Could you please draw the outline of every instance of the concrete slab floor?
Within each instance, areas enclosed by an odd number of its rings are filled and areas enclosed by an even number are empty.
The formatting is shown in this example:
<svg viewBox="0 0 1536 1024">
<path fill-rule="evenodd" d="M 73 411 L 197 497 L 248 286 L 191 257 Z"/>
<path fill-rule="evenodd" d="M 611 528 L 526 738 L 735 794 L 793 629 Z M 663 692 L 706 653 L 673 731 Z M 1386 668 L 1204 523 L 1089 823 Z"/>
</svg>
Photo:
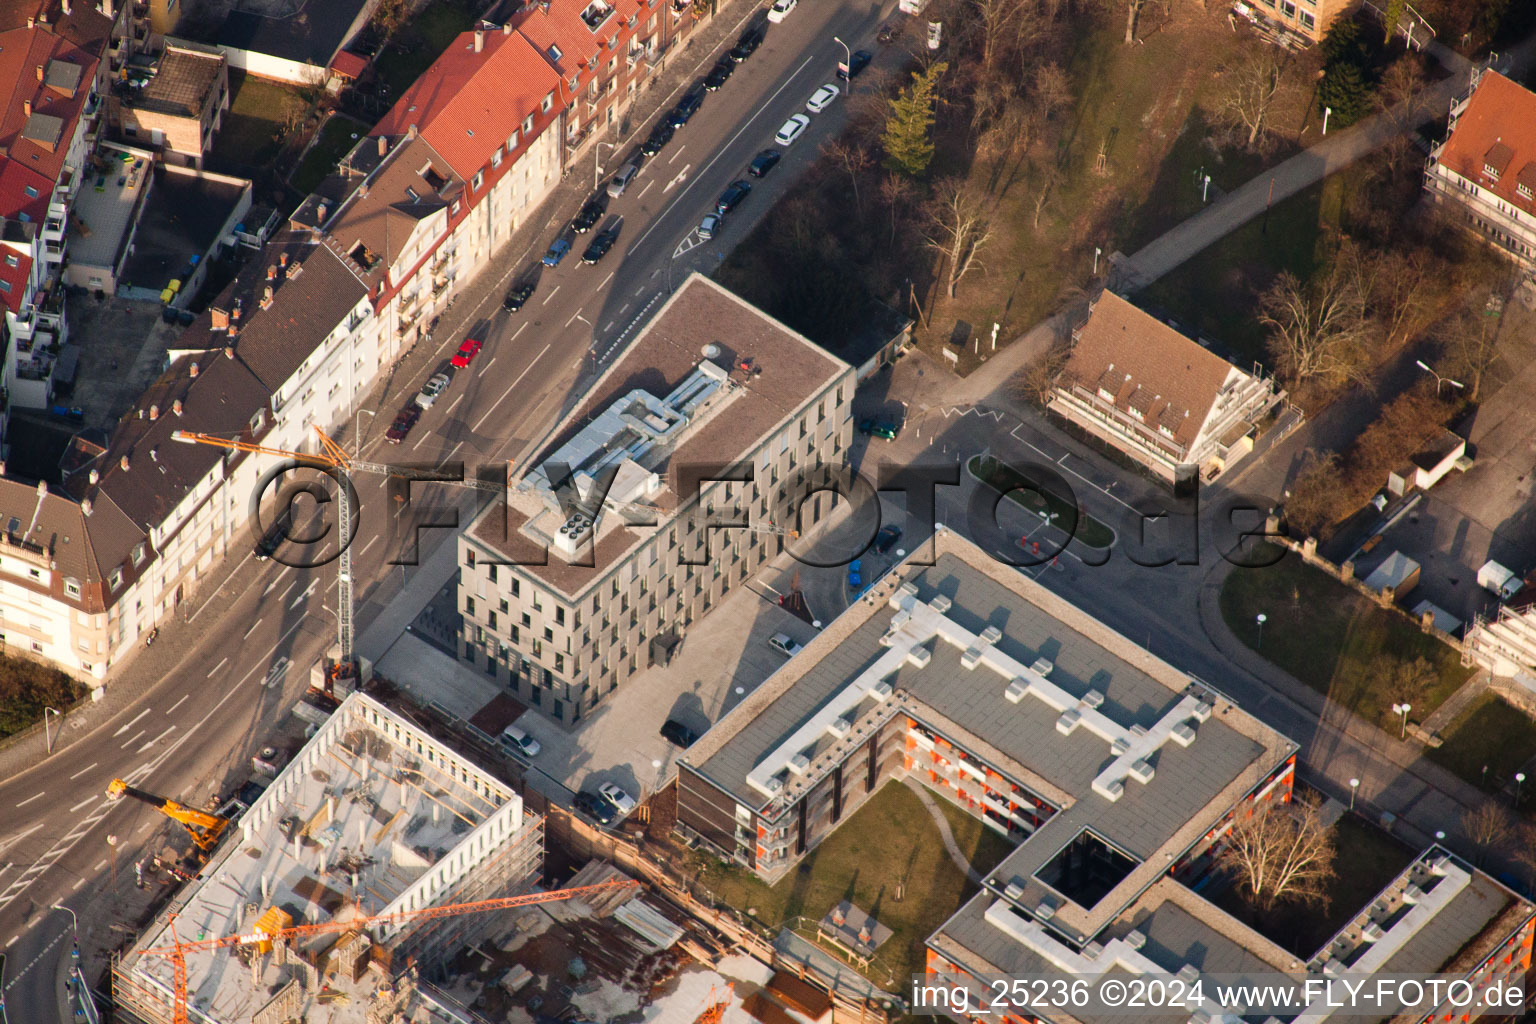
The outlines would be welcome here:
<svg viewBox="0 0 1536 1024">
<path fill-rule="evenodd" d="M 84 409 L 85 425 L 109 430 L 164 370 L 167 351 L 185 328 L 164 323 L 160 317 L 162 306 L 159 302 L 132 301 L 109 297 L 99 300 L 92 294 L 69 296 L 67 310 L 70 326 L 70 343 L 80 346 L 81 356 L 73 393 L 61 402 Z"/>
</svg>

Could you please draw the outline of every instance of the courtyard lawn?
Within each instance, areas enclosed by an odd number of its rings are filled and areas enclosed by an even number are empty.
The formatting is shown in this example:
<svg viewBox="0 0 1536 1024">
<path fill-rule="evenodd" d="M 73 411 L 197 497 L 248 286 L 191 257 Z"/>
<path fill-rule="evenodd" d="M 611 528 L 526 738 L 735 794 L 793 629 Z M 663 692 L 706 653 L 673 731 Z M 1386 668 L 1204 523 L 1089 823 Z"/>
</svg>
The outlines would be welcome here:
<svg viewBox="0 0 1536 1024">
<path fill-rule="evenodd" d="M 210 152 L 210 158 L 215 164 L 233 169 L 250 171 L 270 168 L 282 149 L 286 121 L 290 112 L 306 110 L 309 105 L 297 89 L 230 70 L 231 103 Z"/>
<path fill-rule="evenodd" d="M 309 194 L 319 185 L 368 130 L 367 126 L 338 113 L 327 120 L 314 143 L 308 150 L 290 179 L 290 184 L 302 194 Z"/>
<path fill-rule="evenodd" d="M 1519 710 L 1493 693 L 1486 693 L 1456 718 L 1444 735 L 1444 744 L 1426 752 L 1429 759 L 1443 766 L 1468 782 L 1493 792 L 1509 783 L 1516 772 L 1524 769 L 1534 778 L 1526 780 L 1531 791 L 1536 791 L 1536 768 L 1530 767 L 1536 756 L 1536 722 Z M 1531 804 L 1526 786 L 1521 786 L 1522 804 Z"/>
<path fill-rule="evenodd" d="M 1397 719 L 1390 709 L 1395 697 L 1386 690 L 1396 664 L 1424 657 L 1436 672 L 1436 680 L 1413 701 L 1413 718 L 1420 721 L 1469 678 L 1473 670 L 1462 667 L 1456 650 L 1421 630 L 1408 617 L 1380 606 L 1289 551 L 1277 564 L 1263 568 L 1233 568 L 1219 596 L 1223 619 L 1239 640 L 1310 687 L 1368 721 L 1396 731 Z M 1261 613 L 1267 616 L 1260 635 L 1256 617 Z"/>
<path fill-rule="evenodd" d="M 1048 512 L 1065 520 L 1077 517 L 1074 539 L 1090 547 L 1101 549 L 1107 548 L 1113 544 L 1115 537 L 1112 529 L 1079 508 L 1072 502 L 1048 490 L 1037 490 L 1021 473 L 991 457 L 974 456 L 969 462 L 967 467 L 971 475 L 999 491 L 1007 494 L 1010 500 L 1035 513 Z"/>
<path fill-rule="evenodd" d="M 868 973 L 873 982 L 886 987 L 924 969 L 924 940 L 976 890 L 947 855 L 938 829 L 921 801 L 903 783 L 887 783 L 773 887 L 767 885 L 737 866 L 721 864 L 717 858 L 700 856 L 699 883 L 721 901 L 748 914 L 774 931 L 785 924 L 814 939 L 816 923 L 840 901 L 848 899 L 894 931 L 892 936 L 880 949 Z M 1013 846 L 971 815 L 938 796 L 957 843 L 979 873 L 989 871 Z"/>
</svg>

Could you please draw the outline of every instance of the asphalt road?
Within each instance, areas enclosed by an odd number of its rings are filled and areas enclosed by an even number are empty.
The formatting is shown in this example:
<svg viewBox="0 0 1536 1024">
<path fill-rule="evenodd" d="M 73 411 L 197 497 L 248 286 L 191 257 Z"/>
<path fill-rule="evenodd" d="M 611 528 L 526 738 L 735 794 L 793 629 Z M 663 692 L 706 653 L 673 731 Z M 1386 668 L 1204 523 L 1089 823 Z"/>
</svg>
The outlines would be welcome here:
<svg viewBox="0 0 1536 1024">
<path fill-rule="evenodd" d="M 67 741 L 58 752 L 0 782 L 0 949 L 7 953 L 5 992 L 10 1020 L 41 1024 L 58 1019 L 68 916 L 50 908 L 61 901 L 79 913 L 87 975 L 99 979 L 107 951 L 131 936 L 148 897 L 135 888 L 132 867 L 172 824 L 146 805 L 104 798 L 114 776 L 196 806 L 245 776 L 250 757 L 307 686 L 309 668 L 335 639 L 335 568 L 298 569 L 254 559 L 242 543 L 221 567 L 222 583 L 197 592 L 183 621 L 163 629 L 157 645 L 128 667 L 138 691 L 108 714 L 79 715 L 60 724 Z M 453 320 L 483 325 L 484 349 L 398 447 L 383 443 L 391 417 L 458 345 L 464 330 L 436 338 L 437 352 L 405 360 L 418 374 L 396 373 L 359 414 L 358 452 L 372 461 L 482 464 L 517 458 L 533 445 L 651 309 L 692 269 L 711 270 L 815 156 L 817 147 L 841 123 L 844 99 L 816 118 L 768 178 L 758 182 L 717 241 L 700 245 L 694 229 L 717 197 L 819 85 L 832 80 L 842 50 L 832 36 L 872 49 L 881 11 L 872 5 L 804 5 L 769 32 L 765 43 L 642 170 L 625 195 L 609 204 L 608 218 L 623 218 L 619 242 L 603 261 L 588 267 L 578 259 L 590 235 L 577 237 L 572 253 L 556 269 L 537 266 L 554 230 L 520 243 L 468 289 Z M 412 569 L 392 564 L 391 509 L 382 478 L 357 475 L 361 515 L 354 551 L 358 632 L 410 581 Z M 499 306 L 506 285 L 534 270 L 538 289 L 523 311 L 506 315 Z M 425 549 L 453 541 L 450 530 L 424 532 Z M 671 59 L 709 62 L 712 56 L 693 49 Z M 611 170 L 623 161 L 607 149 L 598 149 Z M 563 227 L 575 207 L 554 211 Z"/>
</svg>

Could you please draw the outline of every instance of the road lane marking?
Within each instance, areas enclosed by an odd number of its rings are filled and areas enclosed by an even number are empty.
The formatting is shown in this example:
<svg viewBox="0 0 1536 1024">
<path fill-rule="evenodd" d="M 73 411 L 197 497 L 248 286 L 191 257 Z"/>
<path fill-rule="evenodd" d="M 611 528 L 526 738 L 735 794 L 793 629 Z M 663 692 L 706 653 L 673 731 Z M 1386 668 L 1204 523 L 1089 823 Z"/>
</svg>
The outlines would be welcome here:
<svg viewBox="0 0 1536 1024">
<path fill-rule="evenodd" d="M 512 335 L 510 340 L 515 341 L 518 336 L 528 327 L 528 323 L 525 322 L 519 326 L 516 332 Z"/>
<path fill-rule="evenodd" d="M 287 606 L 290 611 L 308 600 L 318 583 L 318 579 L 312 579 L 307 588 Z"/>
<path fill-rule="evenodd" d="M 101 797 L 97 796 L 92 796 L 71 807 L 69 812 L 74 813 L 84 808 L 97 801 Z"/>
<path fill-rule="evenodd" d="M 666 192 L 683 183 L 687 178 L 688 173 L 691 168 L 691 164 L 687 164 L 675 177 L 668 181 L 664 187 L 663 191 Z"/>
<path fill-rule="evenodd" d="M 429 431 L 424 430 L 419 436 L 417 441 L 411 447 L 413 451 L 417 448 L 431 435 Z"/>
<path fill-rule="evenodd" d="M 108 861 L 106 859 L 102 859 L 94 866 L 93 871 L 98 872 L 107 865 Z"/>
<path fill-rule="evenodd" d="M 679 146 L 668 161 L 669 165 L 675 161 L 686 149 L 686 144 Z"/>
<path fill-rule="evenodd" d="M 557 284 L 546 296 L 542 304 L 547 304 L 559 290 L 560 286 Z"/>
<path fill-rule="evenodd" d="M 45 792 L 39 792 L 39 793 L 22 801 L 18 802 L 15 806 L 19 808 L 42 798 L 45 794 Z"/>
<path fill-rule="evenodd" d="M 279 601 L 286 600 L 289 595 L 295 587 L 299 584 L 300 580 L 294 580 L 284 591 L 280 596 Z"/>
<path fill-rule="evenodd" d="M 451 412 L 458 403 L 464 397 L 464 393 L 460 393 L 447 408 L 447 412 Z"/>
<path fill-rule="evenodd" d="M 77 891 L 84 886 L 86 880 L 82 877 L 76 881 L 72 887 L 72 890 Z"/>
<path fill-rule="evenodd" d="M 114 738 L 120 735 L 150 713 L 151 709 L 146 707 L 130 721 L 122 726 L 113 733 Z"/>
<path fill-rule="evenodd" d="M 647 182 L 645 186 L 641 190 L 637 196 L 642 199 L 646 192 L 655 183 L 654 179 Z"/>
<path fill-rule="evenodd" d="M 122 744 L 120 749 L 126 749 L 142 737 L 147 730 L 141 729 Z"/>
<path fill-rule="evenodd" d="M 633 296 L 637 298 L 643 294 L 645 290 L 645 286 L 642 286 L 637 289 Z M 659 271 L 653 271 L 652 278 L 654 278 Z"/>
<path fill-rule="evenodd" d="M 261 619 L 257 619 L 247 630 L 243 635 L 243 639 L 247 639 L 261 623 Z"/>
<path fill-rule="evenodd" d="M 227 663 L 228 657 L 226 656 L 207 673 L 207 678 L 211 678 L 221 668 Z"/>
<path fill-rule="evenodd" d="M 600 285 L 598 286 L 598 290 L 600 291 L 607 286 L 614 276 L 615 272 L 611 270 Z"/>
<path fill-rule="evenodd" d="M 277 586 L 290 570 L 291 566 L 284 568 L 281 572 L 270 581 L 263 591 L 262 597 L 269 593 Z"/>
<path fill-rule="evenodd" d="M 484 369 L 490 369 L 488 368 L 495 363 L 496 357 L 494 356 L 484 364 Z"/>
<path fill-rule="evenodd" d="M 91 770 L 97 767 L 98 762 L 92 762 L 91 764 L 72 775 L 68 778 L 72 781 L 77 779 Z"/>
<path fill-rule="evenodd" d="M 523 371 L 508 387 L 496 402 L 477 422 L 472 428 L 477 432 L 499 404 L 503 401 L 523 378 L 550 348 L 553 343 L 547 343 Z"/>
<path fill-rule="evenodd" d="M 158 736 L 146 744 L 146 748 L 160 742 L 177 729 L 176 725 L 171 725 Z M 145 752 L 142 749 L 140 753 Z"/>
<path fill-rule="evenodd" d="M 369 547 L 377 541 L 380 535 L 376 534 L 358 551 L 359 555 L 366 553 Z"/>
<path fill-rule="evenodd" d="M 175 702 L 166 712 L 167 715 L 172 714 L 191 694 L 185 694 Z"/>
<path fill-rule="evenodd" d="M 579 309 L 565 322 L 564 328 L 568 328 L 578 317 L 582 318 L 584 322 L 587 322 Z"/>
</svg>

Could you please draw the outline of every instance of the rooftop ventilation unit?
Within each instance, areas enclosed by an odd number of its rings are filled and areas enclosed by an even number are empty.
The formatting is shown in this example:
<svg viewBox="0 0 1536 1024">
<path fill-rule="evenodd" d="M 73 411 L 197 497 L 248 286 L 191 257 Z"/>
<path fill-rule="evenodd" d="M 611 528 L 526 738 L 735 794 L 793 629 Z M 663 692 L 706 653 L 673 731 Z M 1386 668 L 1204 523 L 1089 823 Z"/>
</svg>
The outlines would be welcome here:
<svg viewBox="0 0 1536 1024">
<path fill-rule="evenodd" d="M 1055 915 L 1057 908 L 1056 904 L 1049 900 L 1043 900 L 1036 908 L 1036 915 L 1039 920 L 1044 921 L 1050 921 Z"/>
<path fill-rule="evenodd" d="M 1124 737 L 1118 737 L 1111 743 L 1111 751 L 1113 755 L 1118 756 L 1122 755 L 1128 752 L 1130 748 L 1130 742 Z"/>
<path fill-rule="evenodd" d="M 1369 943 L 1373 943 L 1378 941 L 1383 937 L 1384 932 L 1380 925 L 1374 921 L 1369 921 L 1362 927 L 1361 936 L 1362 941 Z"/>
<path fill-rule="evenodd" d="M 1138 759 L 1129 767 L 1129 775 L 1144 784 L 1149 783 L 1155 775 L 1155 769 L 1146 759 Z"/>
<path fill-rule="evenodd" d="M 997 626 L 990 626 L 980 634 L 979 639 L 980 643 L 990 646 L 998 643 L 1002 637 L 1002 631 Z"/>
<path fill-rule="evenodd" d="M 810 764 L 810 760 L 804 753 L 796 755 L 789 760 L 788 765 L 789 770 L 797 775 L 804 775 L 808 769 Z"/>
<path fill-rule="evenodd" d="M 1196 735 L 1194 728 L 1187 722 L 1183 722 L 1174 726 L 1170 731 L 1170 738 L 1183 747 L 1188 747 L 1194 742 Z"/>
<path fill-rule="evenodd" d="M 844 737 L 848 734 L 852 727 L 853 722 L 849 717 L 845 716 L 833 720 L 827 727 L 827 732 L 835 738 L 840 738 Z"/>
<path fill-rule="evenodd" d="M 1097 961 L 1104 951 L 1104 945 L 1094 940 L 1083 947 L 1082 953 L 1083 957 L 1090 961 Z"/>
<path fill-rule="evenodd" d="M 909 651 L 907 657 L 908 663 L 918 668 L 925 668 L 931 662 L 932 654 L 930 650 L 920 644 L 913 646 Z"/>
<path fill-rule="evenodd" d="M 1403 902 L 1410 905 L 1418 903 L 1425 895 L 1424 891 L 1418 886 L 1411 883 L 1405 886 L 1401 897 Z"/>
<path fill-rule="evenodd" d="M 1085 693 L 1081 699 L 1081 703 L 1084 707 L 1096 709 L 1103 705 L 1105 698 L 1101 691 L 1091 689 Z"/>
<path fill-rule="evenodd" d="M 1146 726 L 1138 724 L 1132 726 L 1129 731 L 1131 736 L 1137 738 L 1141 738 L 1148 735 L 1148 730 Z"/>
<path fill-rule="evenodd" d="M 1208 702 L 1201 702 L 1196 705 L 1192 716 L 1198 721 L 1203 723 L 1210 718 L 1214 710 L 1214 706 Z"/>
<path fill-rule="evenodd" d="M 1437 876 L 1443 876 L 1448 874 L 1452 863 L 1450 857 L 1445 854 L 1440 854 L 1429 861 L 1427 865 L 1430 871 Z"/>
<path fill-rule="evenodd" d="M 578 513 L 570 517 L 559 529 L 554 539 L 554 546 L 557 552 L 569 561 L 574 561 L 590 547 L 594 533 L 592 520 L 584 514 Z"/>
<path fill-rule="evenodd" d="M 1129 947 L 1134 950 L 1139 950 L 1144 947 L 1146 940 L 1146 936 L 1140 930 L 1132 930 L 1125 935 L 1124 940 Z"/>
<path fill-rule="evenodd" d="M 903 583 L 898 589 L 893 597 L 893 601 L 902 598 L 915 598 L 918 593 L 918 589 L 915 583 L 909 581 Z"/>
<path fill-rule="evenodd" d="M 961 664 L 965 669 L 972 670 L 981 662 L 982 656 L 982 650 L 975 646 L 966 648 L 961 657 Z"/>
<path fill-rule="evenodd" d="M 943 595 L 937 595 L 928 602 L 928 606 L 935 612 L 942 615 L 947 613 L 952 608 L 952 603 L 950 599 Z"/>
<path fill-rule="evenodd" d="M 1198 969 L 1192 965 L 1186 964 L 1178 970 L 1176 974 L 1177 978 L 1188 986 L 1192 986 L 1200 979 L 1200 973 Z"/>
<path fill-rule="evenodd" d="M 1029 680 L 1017 676 L 1009 685 L 1005 691 L 1005 699 L 1012 703 L 1017 704 L 1028 694 L 1030 685 Z"/>
<path fill-rule="evenodd" d="M 1019 879 L 1015 878 L 1009 882 L 1004 891 L 1005 896 L 1009 899 L 1016 902 L 1022 898 L 1025 892 L 1025 886 Z"/>
<path fill-rule="evenodd" d="M 1093 786 L 1094 790 L 1111 802 L 1116 802 L 1124 795 L 1124 783 L 1120 779 L 1107 782 L 1100 782 L 1096 780 Z"/>
<path fill-rule="evenodd" d="M 1054 664 L 1052 660 L 1044 657 L 1038 657 L 1031 666 L 1031 670 L 1042 677 L 1049 677 L 1054 668 Z"/>
<path fill-rule="evenodd" d="M 893 692 L 893 688 L 891 684 L 888 680 L 881 680 L 870 688 L 869 694 L 877 701 L 882 702 L 890 697 Z"/>
<path fill-rule="evenodd" d="M 1064 735 L 1071 735 L 1081 722 L 1081 713 L 1075 709 L 1069 709 L 1061 714 L 1056 723 L 1056 731 Z"/>
</svg>

